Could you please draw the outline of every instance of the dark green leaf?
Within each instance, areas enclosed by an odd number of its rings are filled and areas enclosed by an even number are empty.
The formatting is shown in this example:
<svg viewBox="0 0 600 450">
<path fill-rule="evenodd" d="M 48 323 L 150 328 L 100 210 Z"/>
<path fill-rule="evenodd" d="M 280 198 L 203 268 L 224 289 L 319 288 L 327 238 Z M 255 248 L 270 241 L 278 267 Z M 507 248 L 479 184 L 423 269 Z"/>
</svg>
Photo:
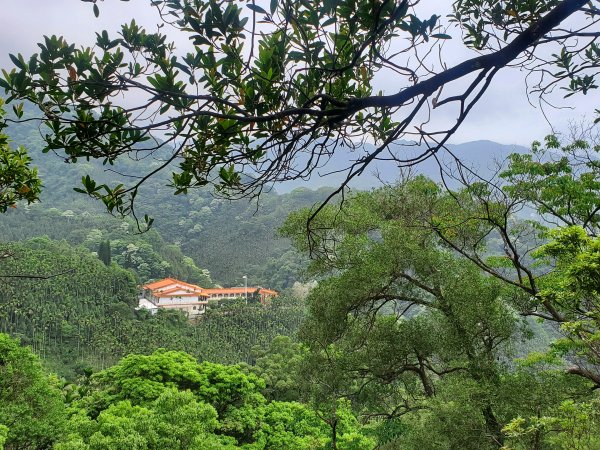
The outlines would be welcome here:
<svg viewBox="0 0 600 450">
<path fill-rule="evenodd" d="M 251 10 L 258 13 L 267 15 L 268 14 L 266 10 L 259 6 L 254 4 L 248 4 L 247 7 Z"/>
<path fill-rule="evenodd" d="M 25 67 L 23 63 L 21 62 L 19 58 L 12 54 L 9 54 L 9 56 L 13 63 L 20 69 L 24 69 Z"/>
</svg>

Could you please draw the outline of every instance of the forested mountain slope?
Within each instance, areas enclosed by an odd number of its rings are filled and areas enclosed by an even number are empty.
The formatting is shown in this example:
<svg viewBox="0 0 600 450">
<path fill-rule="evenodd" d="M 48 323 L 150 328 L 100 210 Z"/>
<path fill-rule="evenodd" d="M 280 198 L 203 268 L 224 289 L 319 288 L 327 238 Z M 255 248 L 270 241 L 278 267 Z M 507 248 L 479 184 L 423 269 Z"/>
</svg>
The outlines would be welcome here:
<svg viewBox="0 0 600 450">
<path fill-rule="evenodd" d="M 117 219 L 107 214 L 91 213 L 85 210 L 76 209 L 61 210 L 55 207 L 46 209 L 44 205 L 37 204 L 18 208 L 0 218 L 0 233 L 4 241 L 18 241 L 44 236 L 54 240 L 65 240 L 70 244 L 76 246 L 80 245 L 97 254 L 102 243 L 110 242 L 111 260 L 124 269 L 130 269 L 136 277 L 137 283 L 143 283 L 150 279 L 172 276 L 208 287 L 213 284 L 208 271 L 198 267 L 191 258 L 185 256 L 177 245 L 167 244 L 158 232 L 152 229 L 142 234 L 137 233 L 135 224 L 128 220 Z"/>
<path fill-rule="evenodd" d="M 186 400 L 174 392 L 138 404 L 137 393 L 154 392 L 163 367 L 169 390 L 179 379 L 202 400 L 205 391 L 223 384 L 219 374 L 238 381 L 243 372 L 257 374 L 264 379 L 260 394 L 272 401 L 303 401 L 331 428 L 334 441 L 340 417 L 352 411 L 361 421 L 360 433 L 337 430 L 352 441 L 337 448 L 374 448 L 373 438 L 382 449 L 458 448 L 471 449 L 528 448 L 532 430 L 553 448 L 596 448 L 599 441 L 595 373 L 570 365 L 577 360 L 597 368 L 594 351 L 597 334 L 578 334 L 580 310 L 597 297 L 597 173 L 573 171 L 564 158 L 553 162 L 536 153 L 512 157 L 506 170 L 508 203 L 498 203 L 488 190 L 466 188 L 452 193 L 424 176 L 346 198 L 342 205 L 330 204 L 316 220 L 318 248 L 336 250 L 314 259 L 306 270 L 321 282 L 309 293 L 307 304 L 281 296 L 269 307 L 247 305 L 240 299 L 223 308 L 214 308 L 194 324 L 177 312 L 134 312 L 137 282 L 169 270 L 211 280 L 175 243 L 190 245 L 191 239 L 215 235 L 215 256 L 237 245 L 232 236 L 268 249 L 279 216 L 314 198 L 315 192 L 304 189 L 282 196 L 266 193 L 262 206 L 271 208 L 266 218 L 251 217 L 247 208 L 212 198 L 203 190 L 170 202 L 170 192 L 154 179 L 152 197 L 166 200 L 150 206 L 168 226 L 137 235 L 133 223 L 98 214 L 83 198 L 73 201 L 68 209 L 20 206 L 2 219 L 3 234 L 19 242 L 4 243 L 0 291 L 1 317 L 0 330 L 21 338 L 59 374 L 80 382 L 64 389 L 79 412 L 68 413 L 71 432 L 61 448 L 98 439 L 104 425 L 143 414 L 162 425 L 169 408 Z M 586 229 L 576 226 L 548 229 L 541 223 L 518 220 L 521 204 L 542 215 L 545 209 L 536 206 L 538 192 L 529 186 L 532 174 L 541 199 L 563 187 L 588 194 L 574 197 Z M 243 432 L 231 429 L 231 421 L 223 421 L 218 434 L 258 448 L 278 448 L 278 444 L 253 446 L 267 426 L 269 410 L 255 410 Z M 291 215 L 282 230 L 300 252 L 308 253 L 305 235 L 310 206 Z M 114 251 L 111 263 L 92 253 L 109 240 Z M 531 274 L 532 284 L 510 274 L 515 260 Z M 534 327 L 530 317 L 545 318 L 561 336 Z M 119 433 L 123 438 L 155 439 L 134 427 Z M 0 439 L 19 439 L 13 423 L 0 429 Z M 195 358 L 212 373 L 208 381 L 196 376 Z M 252 267 L 246 254 L 233 254 L 248 267 L 265 270 L 260 261 Z M 250 363 L 233 368 L 217 368 L 209 362 Z M 229 410 L 228 399 L 216 399 L 216 413 Z M 258 231 L 253 235 L 235 234 L 241 225 Z M 22 239 L 42 234 L 67 240 L 59 242 L 44 238 Z M 596 158 L 580 171 L 597 170 Z M 562 209 L 562 191 L 551 199 Z M 597 322 L 584 316 L 586 326 L 597 327 Z M 166 355 L 172 355 L 178 364 L 165 364 Z M 23 274 L 50 278 L 22 280 Z M 202 411 L 197 403 L 188 402 L 192 411 Z M 231 260 L 220 258 L 223 267 L 232 267 Z M 301 442 L 288 448 L 314 448 Z M 174 435 L 161 425 L 165 439 Z M 282 259 L 275 259 L 274 269 L 280 269 Z M 49 199 L 66 208 L 65 200 Z M 186 211 L 184 218 L 176 215 L 178 208 Z M 521 251 L 511 254 L 509 243 Z M 577 429 L 592 431 L 574 436 Z M 106 369 L 89 377 L 93 369 Z M 183 372 L 174 367 L 183 361 Z M 546 259 L 555 256 L 554 267 Z"/>
<path fill-rule="evenodd" d="M 271 192 L 264 192 L 258 202 L 245 200 L 230 201 L 215 197 L 209 188 L 191 189 L 187 195 L 174 195 L 173 187 L 169 187 L 171 170 L 164 170 L 148 180 L 138 196 L 137 212 L 141 215 L 147 214 L 155 219 L 154 226 L 166 243 L 178 245 L 184 254 L 192 258 L 196 266 L 208 270 L 214 282 L 223 285 L 241 285 L 243 275 L 248 275 L 249 283 L 277 289 L 284 289 L 300 278 L 304 260 L 291 250 L 288 240 L 277 236 L 276 232 L 290 212 L 322 201 L 332 190 L 326 186 L 337 186 L 341 181 L 343 173 L 321 173 L 308 181 L 290 182 L 275 186 Z M 14 143 L 25 145 L 38 166 L 44 185 L 41 207 L 43 212 L 12 213 L 0 219 L 0 225 L 6 225 L 11 231 L 3 230 L 4 239 L 20 239 L 39 235 L 40 228 L 47 230 L 40 233 L 59 238 L 66 238 L 73 243 L 84 243 L 84 236 L 70 237 L 60 231 L 78 228 L 103 229 L 108 220 L 105 216 L 103 205 L 73 191 L 73 187 L 80 186 L 82 177 L 88 175 L 101 183 L 132 182 L 131 178 L 122 175 L 135 175 L 140 170 L 138 161 L 123 158 L 114 166 L 104 166 L 97 162 L 77 161 L 77 164 L 67 164 L 57 155 L 41 155 L 43 129 L 31 121 L 10 127 L 9 131 Z M 503 145 L 487 141 L 450 146 L 451 151 L 485 175 L 494 169 L 494 160 L 502 161 L 511 152 L 525 150 L 520 147 Z M 379 161 L 367 172 L 350 184 L 353 189 L 371 189 L 382 182 L 393 183 L 400 174 L 397 165 L 390 161 Z M 418 172 L 439 180 L 438 163 L 432 158 L 418 166 Z M 146 169 L 156 167 L 163 161 L 159 153 L 151 156 L 140 154 Z M 344 169 L 345 155 L 337 155 L 328 165 L 332 172 Z M 417 153 L 419 148 L 395 146 L 393 152 Z M 63 220 L 63 214 L 82 226 L 74 227 Z M 443 161 L 451 162 L 450 152 L 440 156 Z M 146 241 L 156 242 L 156 235 Z M 161 276 L 154 271 L 150 277 Z M 45 209 L 56 208 L 50 214 Z M 82 218 L 86 213 L 94 216 Z M 359 158 L 358 153 L 349 156 Z M 97 221 L 104 225 L 94 225 Z"/>
<path fill-rule="evenodd" d="M 29 122 L 11 128 L 13 143 L 25 145 L 37 164 L 44 186 L 41 202 L 27 206 L 22 204 L 0 216 L 0 250 L 4 256 L 0 270 L 0 330 L 21 338 L 23 344 L 30 345 L 55 372 L 71 378 L 87 370 L 104 368 L 130 353 L 148 353 L 160 348 L 186 351 L 198 358 L 224 363 L 253 362 L 252 349 L 257 344 L 265 346 L 277 335 L 294 335 L 305 313 L 301 301 L 280 298 L 269 308 L 233 304 L 212 310 L 199 323 L 189 323 L 181 313 L 161 311 L 155 316 L 135 312 L 139 285 L 150 279 L 172 276 L 206 287 L 242 283 L 241 276 L 247 273 L 250 284 L 285 289 L 298 279 L 303 262 L 286 239 L 276 237 L 276 231 L 290 211 L 316 202 L 325 192 L 302 189 L 283 196 L 268 192 L 262 197 L 259 211 L 254 204 L 216 199 L 206 190 L 197 190 L 186 196 L 174 196 L 165 173 L 146 185 L 139 208 L 156 217 L 155 228 L 140 234 L 133 220 L 110 217 L 99 203 L 73 191 L 86 174 L 106 182 L 120 177 L 100 165 L 80 161 L 76 164 L 65 164 L 59 156 L 40 153 L 40 131 Z M 110 245 L 111 261 L 102 262 L 98 253 L 108 241 Z M 113 170 L 126 173 L 133 167 L 125 162 Z M 214 282 L 206 267 L 215 274 Z M 46 277 L 28 279 L 21 276 Z"/>
<path fill-rule="evenodd" d="M 280 290 L 290 286 L 299 279 L 303 261 L 291 248 L 288 240 L 277 236 L 277 229 L 291 211 L 318 203 L 331 191 L 327 188 L 313 190 L 302 188 L 284 195 L 265 191 L 258 203 L 245 200 L 230 201 L 214 197 L 209 188 L 190 191 L 187 195 L 174 196 L 172 188 L 168 187 L 170 172 L 161 173 L 149 180 L 139 196 L 138 212 L 154 217 L 154 231 L 148 236 L 135 236 L 136 228 L 134 224 L 112 220 L 105 212 L 102 204 L 72 190 L 81 184 L 81 177 L 88 175 L 104 183 L 123 180 L 122 174 L 135 174 L 134 161 L 121 161 L 118 166 L 103 166 L 98 163 L 79 161 L 75 164 L 66 164 L 59 156 L 40 153 L 42 131 L 31 123 L 23 123 L 10 129 L 13 142 L 27 147 L 37 166 L 44 185 L 41 203 L 27 208 L 21 206 L 0 218 L 0 229 L 4 240 L 17 240 L 43 235 L 58 239 L 64 238 L 74 244 L 83 244 L 93 250 L 99 239 L 119 240 L 119 248 L 113 249 L 113 254 L 123 254 L 128 244 L 147 243 L 173 267 L 173 259 L 183 259 L 178 250 L 167 245 L 177 245 L 186 256 L 193 258 L 195 266 L 209 271 L 214 282 L 223 285 L 241 285 L 243 275 L 247 275 L 250 283 Z M 169 275 L 155 267 L 138 271 L 142 280 Z M 181 269 L 169 274 L 202 284 L 208 284 L 197 275 Z M 159 155 L 147 160 L 149 166 L 158 165 L 160 160 Z M 167 252 L 177 254 L 170 258 L 164 257 Z M 94 234 L 92 230 L 100 230 L 102 235 Z M 150 266 L 161 264 L 151 262 L 145 261 Z"/>
<path fill-rule="evenodd" d="M 298 300 L 277 299 L 271 307 L 234 305 L 210 311 L 199 323 L 191 323 L 178 311 L 161 311 L 155 316 L 133 311 L 137 301 L 137 285 L 132 273 L 114 264 L 108 267 L 83 247 L 73 247 L 65 242 L 50 241 L 46 238 L 35 238 L 29 241 L 2 245 L 2 253 L 10 256 L 3 259 L 0 288 L 0 331 L 21 338 L 23 343 L 29 345 L 59 374 L 71 377 L 87 368 L 103 368 L 130 353 L 148 353 L 160 348 L 186 351 L 201 359 L 225 363 L 251 362 L 253 345 L 266 345 L 277 335 L 294 335 L 304 315 L 303 303 Z M 25 275 L 50 278 L 19 278 Z"/>
</svg>

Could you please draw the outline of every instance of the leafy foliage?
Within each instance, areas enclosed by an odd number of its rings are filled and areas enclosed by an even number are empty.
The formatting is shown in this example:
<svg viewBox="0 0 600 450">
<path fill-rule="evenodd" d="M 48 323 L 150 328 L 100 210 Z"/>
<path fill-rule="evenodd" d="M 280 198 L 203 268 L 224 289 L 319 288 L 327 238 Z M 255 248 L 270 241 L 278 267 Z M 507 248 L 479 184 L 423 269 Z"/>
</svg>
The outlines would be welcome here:
<svg viewBox="0 0 600 450">
<path fill-rule="evenodd" d="M 215 411 L 207 404 L 199 403 L 190 391 L 178 391 L 174 389 L 166 389 L 156 400 L 144 406 L 134 406 L 128 401 L 123 401 L 112 404 L 94 420 L 89 417 L 81 410 L 70 418 L 68 437 L 54 447 L 61 450 L 110 448 L 163 449 L 201 448 L 206 445 L 212 448 L 235 448 L 212 434 L 218 424 Z"/>
<path fill-rule="evenodd" d="M 354 408 L 375 424 L 378 418 L 397 420 L 402 424 L 393 432 L 383 426 L 376 428 L 380 440 L 391 448 L 497 448 L 510 445 L 509 425 L 520 417 L 552 416 L 561 402 L 591 401 L 589 377 L 585 381 L 572 376 L 576 371 L 563 369 L 560 364 L 535 370 L 513 365 L 514 350 L 529 334 L 527 323 L 516 314 L 529 300 L 517 284 L 505 282 L 507 266 L 494 268 L 498 278 L 483 274 L 477 260 L 464 258 L 455 249 L 464 238 L 483 247 L 486 241 L 478 237 L 487 223 L 477 218 L 477 205 L 469 204 L 468 199 L 488 192 L 486 185 L 470 185 L 464 192 L 446 193 L 426 178 L 419 177 L 397 185 L 346 198 L 340 210 L 337 206 L 326 207 L 315 219 L 316 232 L 306 238 L 305 225 L 309 210 L 300 211 L 289 218 L 282 231 L 300 248 L 317 256 L 308 269 L 322 280 L 309 296 L 309 316 L 301 331 L 301 338 L 311 350 L 299 370 L 316 410 L 329 411 L 330 420 L 335 421 L 335 398 L 348 397 L 354 401 Z M 551 274 L 536 280 L 538 288 L 545 285 L 569 296 L 559 280 L 564 272 L 559 263 Z M 502 204 L 490 202 L 486 211 L 491 223 L 502 223 Z M 587 244 L 564 236 L 571 248 L 586 254 L 585 261 L 591 258 Z M 539 251 L 547 256 L 552 248 L 562 248 L 560 244 L 549 243 Z M 588 272 L 580 278 L 598 286 L 594 273 Z M 552 442 L 557 434 L 540 437 L 539 442 Z M 549 300 L 566 312 L 567 302 Z M 579 302 L 586 302 L 590 295 L 574 294 Z M 532 402 L 515 392 L 528 393 L 536 398 Z M 447 226 L 462 219 L 461 226 Z M 589 369 L 596 363 L 588 359 Z"/>
<path fill-rule="evenodd" d="M 69 436 L 56 446 L 60 449 L 81 448 L 154 448 L 180 449 L 185 448 L 244 448 L 249 449 L 284 448 L 307 448 L 324 449 L 331 447 L 326 425 L 305 405 L 294 402 L 269 402 L 259 393 L 265 382 L 255 375 L 242 372 L 238 366 L 226 366 L 206 362 L 198 363 L 191 356 L 181 352 L 159 350 L 150 355 L 129 355 L 115 366 L 93 375 L 86 393 L 73 403 Z M 371 449 L 374 442 L 361 433 L 361 427 L 347 409 L 340 440 L 346 443 L 337 448 L 344 449 Z"/>
<path fill-rule="evenodd" d="M 424 215 L 422 222 L 433 228 L 444 244 L 457 251 L 491 275 L 522 290 L 526 295 L 518 306 L 523 313 L 535 315 L 559 324 L 566 337 L 555 343 L 554 350 L 569 356 L 569 372 L 586 378 L 598 386 L 597 351 L 594 337 L 597 332 L 597 287 L 600 283 L 600 276 L 597 272 L 597 245 L 600 186 L 598 182 L 598 146 L 586 141 L 583 136 L 566 145 L 554 136 L 547 137 L 545 148 L 538 142 L 534 143 L 531 154 L 511 156 L 500 174 L 500 179 L 487 183 L 469 183 L 459 194 L 441 195 L 431 202 L 437 209 L 434 215 Z M 536 211 L 539 220 L 515 221 L 515 214 L 524 209 Z M 485 245 L 485 236 L 497 236 L 500 245 L 494 250 Z M 491 263 L 489 258 L 482 257 L 486 253 L 494 253 L 504 261 L 503 267 Z"/>
<path fill-rule="evenodd" d="M 41 181 L 38 176 L 37 169 L 31 166 L 32 161 L 25 148 L 21 146 L 16 149 L 10 149 L 8 136 L 2 132 L 4 127 L 0 127 L 0 213 L 5 213 L 9 207 L 15 208 L 18 201 L 25 201 L 29 204 L 38 200 L 41 190 Z M 0 98 L 0 119 L 6 114 L 2 108 L 3 102 Z"/>
<path fill-rule="evenodd" d="M 563 146 L 557 137 L 551 135 L 546 138 L 544 147 L 540 142 L 533 142 L 531 154 L 520 155 L 516 154 L 511 155 L 508 167 L 499 175 L 509 183 L 503 188 L 512 198 L 530 203 L 539 214 L 552 220 L 558 220 L 561 225 L 580 225 L 592 234 L 599 228 L 599 206 L 597 202 L 600 192 L 600 164 L 598 160 L 600 145 L 593 145 L 581 138 Z"/>
<path fill-rule="evenodd" d="M 513 420 L 505 428 L 505 432 L 510 436 L 515 438 L 516 448 L 524 448 L 545 438 L 549 444 L 561 449 L 587 449 L 597 447 L 600 443 L 598 439 L 600 432 L 597 399 L 589 402 L 564 401 L 557 406 L 551 416 L 531 417 L 527 420 L 520 417 Z"/>
<path fill-rule="evenodd" d="M 303 360 L 306 356 L 306 349 L 301 344 L 296 342 L 287 336 L 277 336 L 271 342 L 268 347 L 255 346 L 252 350 L 253 351 L 254 363 L 250 370 L 265 380 L 265 388 L 262 392 L 268 400 L 284 401 L 293 401 L 301 399 L 300 382 L 298 378 L 300 366 Z"/>
<path fill-rule="evenodd" d="M 540 257 L 548 256 L 555 260 L 555 267 L 551 274 L 542 280 L 538 296 L 544 301 L 560 306 L 564 316 L 561 326 L 565 336 L 553 345 L 554 351 L 572 356 L 574 364 L 568 371 L 587 377 L 600 386 L 600 376 L 596 369 L 600 363 L 599 353 L 600 333 L 599 301 L 600 271 L 600 238 L 588 236 L 583 228 L 575 226 L 555 229 L 550 232 L 551 241 L 539 249 L 538 253 Z"/>
<path fill-rule="evenodd" d="M 442 148 L 484 93 L 499 70 L 513 64 L 540 78 L 531 89 L 543 97 L 559 85 L 570 95 L 596 90 L 595 72 L 600 56 L 596 31 L 589 31 L 599 21 L 599 8 L 585 0 L 560 1 L 514 1 L 508 5 L 495 1 L 481 0 L 455 1 L 451 19 L 464 33 L 464 45 L 484 53 L 450 68 L 442 61 L 430 61 L 430 55 L 444 55 L 443 42 L 451 37 L 438 14 L 422 14 L 417 2 L 326 1 L 322 2 L 279 0 L 254 2 L 157 0 L 152 2 L 165 26 L 152 33 L 131 20 L 115 35 L 98 31 L 94 47 L 81 48 L 57 36 L 44 37 L 39 53 L 30 56 L 10 55 L 15 68 L 4 72 L 0 84 L 11 101 L 27 100 L 37 106 L 46 130 L 44 152 L 59 151 L 68 163 L 94 159 L 110 166 L 130 153 L 142 160 L 160 154 L 156 167 L 143 167 L 140 178 L 114 183 L 83 176 L 79 191 L 100 200 L 110 213 L 136 216 L 134 202 L 140 188 L 149 177 L 176 164 L 170 180 L 175 193 L 187 193 L 191 188 L 212 185 L 220 195 L 256 196 L 275 181 L 307 178 L 334 152 L 343 147 L 358 148 L 357 141 L 372 140 L 377 148 L 348 161 L 345 184 L 359 174 L 391 144 L 403 137 L 412 138 L 414 119 L 444 106 L 456 106 L 457 124 L 440 129 L 427 123 L 417 127 L 417 140 L 427 143 L 428 150 L 415 159 L 399 155 L 396 162 L 411 165 Z M 185 55 L 177 52 L 167 29 L 187 37 L 194 48 Z M 457 93 L 442 96 L 443 88 L 472 75 L 475 80 Z M 374 92 L 375 77 L 396 79 L 392 93 Z M 573 17 L 591 22 L 568 30 L 561 28 L 561 22 Z M 120 100 L 121 94 L 139 92 L 134 106 Z M 152 219 L 144 214 L 145 226 L 152 225 Z M 94 15 L 101 12 L 93 1 Z"/>
<path fill-rule="evenodd" d="M 49 377 L 44 372 L 40 360 L 30 349 L 22 347 L 18 341 L 0 332 L 0 447 L 10 449 L 48 448 L 61 434 L 65 428 L 66 413 L 57 377 Z"/>
</svg>

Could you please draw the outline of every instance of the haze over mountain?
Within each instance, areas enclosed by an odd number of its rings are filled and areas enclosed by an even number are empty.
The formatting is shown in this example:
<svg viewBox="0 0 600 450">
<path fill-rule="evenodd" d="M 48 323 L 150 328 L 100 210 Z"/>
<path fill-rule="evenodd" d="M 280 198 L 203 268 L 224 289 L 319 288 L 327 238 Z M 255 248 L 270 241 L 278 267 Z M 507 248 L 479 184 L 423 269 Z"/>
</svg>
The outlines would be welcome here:
<svg viewBox="0 0 600 450">
<path fill-rule="evenodd" d="M 441 181 L 440 164 L 445 168 L 455 169 L 456 164 L 452 155 L 460 159 L 463 164 L 472 169 L 482 177 L 487 177 L 494 173 L 498 162 L 502 162 L 512 153 L 523 153 L 527 151 L 526 147 L 515 145 L 508 145 L 486 140 L 480 140 L 458 144 L 451 144 L 447 146 L 449 150 L 443 150 L 437 154 L 437 158 L 430 157 L 409 169 L 405 168 L 401 169 L 396 161 L 392 160 L 390 152 L 400 159 L 406 159 L 418 156 L 425 151 L 425 147 L 412 145 L 406 142 L 392 146 L 389 152 L 382 154 L 382 159 L 376 160 L 366 168 L 364 172 L 350 181 L 349 187 L 353 189 L 366 190 L 378 187 L 384 183 L 389 184 L 396 182 L 399 178 L 401 173 L 421 174 L 437 181 Z M 346 179 L 348 166 L 354 161 L 374 151 L 376 147 L 371 144 L 366 144 L 359 150 L 350 152 L 342 148 L 338 148 L 335 153 L 321 168 L 316 170 L 310 180 L 297 180 L 280 183 L 275 186 L 278 193 L 287 193 L 298 187 L 308 187 L 315 189 L 326 187 L 337 187 Z"/>
</svg>

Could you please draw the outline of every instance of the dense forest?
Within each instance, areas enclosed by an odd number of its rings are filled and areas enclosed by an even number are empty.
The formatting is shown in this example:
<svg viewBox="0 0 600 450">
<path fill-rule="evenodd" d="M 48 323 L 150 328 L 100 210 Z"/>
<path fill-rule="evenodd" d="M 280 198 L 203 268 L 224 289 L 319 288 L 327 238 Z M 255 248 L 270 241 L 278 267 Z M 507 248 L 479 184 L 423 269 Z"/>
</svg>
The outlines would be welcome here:
<svg viewBox="0 0 600 450">
<path fill-rule="evenodd" d="M 552 137 L 543 145 L 536 143 L 529 154 L 512 154 L 498 175 L 502 185 L 462 179 L 463 188 L 451 191 L 423 176 L 409 177 L 393 185 L 348 197 L 340 204 L 329 204 L 314 220 L 308 240 L 305 227 L 313 212 L 309 206 L 291 213 L 279 229 L 280 237 L 297 251 L 306 279 L 318 280 L 304 301 L 288 292 L 267 305 L 232 301 L 210 309 L 201 319 L 191 322 L 180 312 L 161 311 L 155 316 L 135 310 L 139 281 L 175 272 L 208 285 L 212 279 L 174 244 L 166 244 L 157 229 L 136 235 L 133 223 L 91 213 L 78 215 L 21 204 L 2 221 L 6 235 L 15 240 L 3 244 L 0 329 L 2 336 L 0 429 L 7 449 L 36 448 L 326 448 L 353 449 L 438 448 L 591 449 L 600 447 L 597 302 L 599 279 L 597 149 L 582 141 L 562 146 Z M 18 217 L 32 221 L 26 229 L 9 224 Z M 24 239 L 42 232 L 46 223 L 47 236 Z"/>
<path fill-rule="evenodd" d="M 276 335 L 293 335 L 304 315 L 302 301 L 283 297 L 276 299 L 268 309 L 258 305 L 238 305 L 234 302 L 212 310 L 198 324 L 191 324 L 179 311 L 162 311 L 153 317 L 145 311 L 133 311 L 137 304 L 138 290 L 134 274 L 115 263 L 107 266 L 96 256 L 83 247 L 73 247 L 64 241 L 56 242 L 44 237 L 2 246 L 3 253 L 11 255 L 2 265 L 4 283 L 0 286 L 0 331 L 19 337 L 47 362 L 57 372 L 72 379 L 88 370 L 107 367 L 129 353 L 147 353 L 162 347 L 186 351 L 203 360 L 226 363 L 252 362 L 251 349 L 256 344 L 267 345 Z M 13 275 L 20 276 L 51 277 L 47 279 L 9 278 Z"/>
<path fill-rule="evenodd" d="M 600 109 L 590 125 L 576 125 L 506 154 L 507 147 L 484 141 L 465 143 L 473 158 L 449 143 L 466 119 L 480 114 L 474 124 L 489 126 L 496 106 L 489 94 L 499 72 L 517 68 L 524 75 L 528 102 L 538 101 L 549 121 L 548 105 L 568 106 L 568 100 L 598 90 L 600 8 L 597 0 L 456 0 L 441 16 L 413 1 L 256 1 L 155 0 L 149 3 L 158 25 L 150 29 L 132 20 L 115 30 L 97 32 L 91 48 L 69 43 L 64 37 L 44 36 L 33 55 L 10 54 L 13 69 L 1 70 L 0 129 L 0 450 L 298 450 L 600 450 Z M 276 296 L 200 300 L 202 288 L 246 284 L 279 290 Z M 137 307 L 145 284 L 166 277 L 181 278 L 144 299 L 153 309 Z M 96 18 L 113 8 L 106 2 L 83 0 Z M 192 316 L 157 300 L 163 296 L 199 313 Z M 529 127 L 523 121 L 506 120 L 509 126 Z M 312 190 L 309 179 L 324 175 Z M 359 183 L 377 178 L 377 187 Z"/>
</svg>

